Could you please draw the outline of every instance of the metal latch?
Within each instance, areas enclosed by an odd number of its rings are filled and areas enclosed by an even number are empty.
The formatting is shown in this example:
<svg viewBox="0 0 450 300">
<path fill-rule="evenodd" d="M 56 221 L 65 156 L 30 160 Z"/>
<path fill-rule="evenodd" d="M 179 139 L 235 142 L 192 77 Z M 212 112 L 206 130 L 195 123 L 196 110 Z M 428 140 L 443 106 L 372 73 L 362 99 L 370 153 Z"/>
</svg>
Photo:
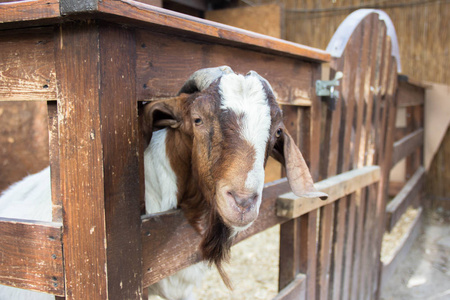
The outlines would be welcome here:
<svg viewBox="0 0 450 300">
<path fill-rule="evenodd" d="M 339 91 L 335 90 L 335 86 L 339 86 L 339 80 L 343 78 L 343 73 L 340 71 L 335 74 L 335 76 L 333 80 L 324 81 L 326 80 L 317 80 L 316 83 L 316 95 L 319 96 L 324 96 L 328 97 L 329 105 L 330 110 L 335 110 L 336 105 L 336 101 L 339 97 Z"/>
</svg>

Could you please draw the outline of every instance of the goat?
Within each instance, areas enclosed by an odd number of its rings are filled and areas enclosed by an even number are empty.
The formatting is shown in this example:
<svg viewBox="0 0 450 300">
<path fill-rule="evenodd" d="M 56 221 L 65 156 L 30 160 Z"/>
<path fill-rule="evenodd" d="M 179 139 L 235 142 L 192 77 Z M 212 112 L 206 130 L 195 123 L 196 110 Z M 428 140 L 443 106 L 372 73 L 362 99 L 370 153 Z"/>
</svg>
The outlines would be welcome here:
<svg viewBox="0 0 450 300">
<path fill-rule="evenodd" d="M 250 226 L 257 218 L 262 198 L 264 179 L 264 167 L 270 154 L 284 165 L 291 189 L 298 196 L 327 198 L 326 194 L 316 191 L 306 163 L 284 126 L 282 112 L 277 103 L 269 82 L 252 70 L 246 76 L 236 74 L 227 66 L 198 70 L 185 83 L 176 97 L 149 102 L 144 108 L 144 129 L 148 134 L 150 142 L 144 154 L 145 184 L 145 206 L 147 215 L 180 207 L 189 222 L 202 236 L 200 247 L 204 260 L 210 264 L 215 264 L 225 283 L 230 286 L 228 278 L 222 268 L 222 262 L 227 260 L 233 237 Z M 170 299 L 192 299 L 191 289 L 204 271 L 207 263 L 198 263 L 149 287 L 149 292 Z M 15 185 L 0 198 L 0 215 L 3 215 L 4 198 L 9 198 L 23 188 L 20 183 Z M 44 171 L 34 182 L 45 182 L 46 188 L 50 188 L 48 171 Z M 33 199 L 35 205 L 52 206 L 49 196 L 48 199 Z"/>
</svg>

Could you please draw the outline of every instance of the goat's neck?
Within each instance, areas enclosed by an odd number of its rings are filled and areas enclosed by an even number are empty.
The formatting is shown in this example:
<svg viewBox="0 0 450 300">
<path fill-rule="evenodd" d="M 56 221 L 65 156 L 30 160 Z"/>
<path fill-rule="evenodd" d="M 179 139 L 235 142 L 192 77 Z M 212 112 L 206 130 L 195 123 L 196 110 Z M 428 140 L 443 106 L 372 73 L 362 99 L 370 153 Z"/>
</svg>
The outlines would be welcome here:
<svg viewBox="0 0 450 300">
<path fill-rule="evenodd" d="M 190 152 L 189 145 L 186 145 L 186 141 L 180 136 L 178 132 L 167 129 L 163 129 L 153 133 L 151 141 L 144 154 L 145 182 L 145 195 L 146 213 L 153 213 L 165 211 L 176 208 L 179 203 L 179 199 L 186 195 L 185 191 L 189 181 L 191 168 L 190 163 Z"/>
</svg>

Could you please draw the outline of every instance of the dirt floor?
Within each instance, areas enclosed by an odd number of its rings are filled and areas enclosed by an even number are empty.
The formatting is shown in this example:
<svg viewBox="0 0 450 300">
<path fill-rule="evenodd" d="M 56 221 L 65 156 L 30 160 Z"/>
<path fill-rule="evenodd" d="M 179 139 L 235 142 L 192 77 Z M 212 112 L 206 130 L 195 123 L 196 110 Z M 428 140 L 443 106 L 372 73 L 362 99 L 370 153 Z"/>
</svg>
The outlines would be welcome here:
<svg viewBox="0 0 450 300">
<path fill-rule="evenodd" d="M 402 263 L 400 263 L 389 282 L 383 290 L 380 299 L 387 300 L 413 299 L 436 300 L 450 299 L 450 211 L 445 211 L 438 209 L 428 211 L 425 215 L 424 225 L 421 233 L 413 245 L 410 251 Z"/>
</svg>

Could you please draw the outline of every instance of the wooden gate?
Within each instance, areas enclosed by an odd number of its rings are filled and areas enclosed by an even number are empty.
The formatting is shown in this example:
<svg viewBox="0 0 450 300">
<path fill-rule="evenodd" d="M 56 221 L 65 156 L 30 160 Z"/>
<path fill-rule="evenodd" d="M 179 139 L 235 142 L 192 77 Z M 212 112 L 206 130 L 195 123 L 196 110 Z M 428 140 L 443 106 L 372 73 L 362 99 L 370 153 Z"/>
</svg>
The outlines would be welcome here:
<svg viewBox="0 0 450 300">
<path fill-rule="evenodd" d="M 334 111 L 330 109 L 330 99 L 313 103 L 312 108 L 294 107 L 285 108 L 293 120 L 299 120 L 294 129 L 303 154 L 307 152 L 314 180 L 322 180 L 317 185 L 320 189 L 329 193 L 331 198 L 323 202 L 317 201 L 311 206 L 306 199 L 298 199 L 292 194 L 279 196 L 279 213 L 294 218 L 282 225 L 280 251 L 280 289 L 283 289 L 277 299 L 298 299 L 299 294 L 308 299 L 373 299 L 378 288 L 381 239 L 385 229 L 384 218 L 388 179 L 391 162 L 395 113 L 395 94 L 397 82 L 398 57 L 393 49 L 396 45 L 395 31 L 382 12 L 369 10 L 360 10 L 350 15 L 337 30 L 327 49 L 332 56 L 330 78 L 334 77 L 337 71 L 342 71 L 344 76 L 339 87 L 340 95 Z"/>
</svg>

